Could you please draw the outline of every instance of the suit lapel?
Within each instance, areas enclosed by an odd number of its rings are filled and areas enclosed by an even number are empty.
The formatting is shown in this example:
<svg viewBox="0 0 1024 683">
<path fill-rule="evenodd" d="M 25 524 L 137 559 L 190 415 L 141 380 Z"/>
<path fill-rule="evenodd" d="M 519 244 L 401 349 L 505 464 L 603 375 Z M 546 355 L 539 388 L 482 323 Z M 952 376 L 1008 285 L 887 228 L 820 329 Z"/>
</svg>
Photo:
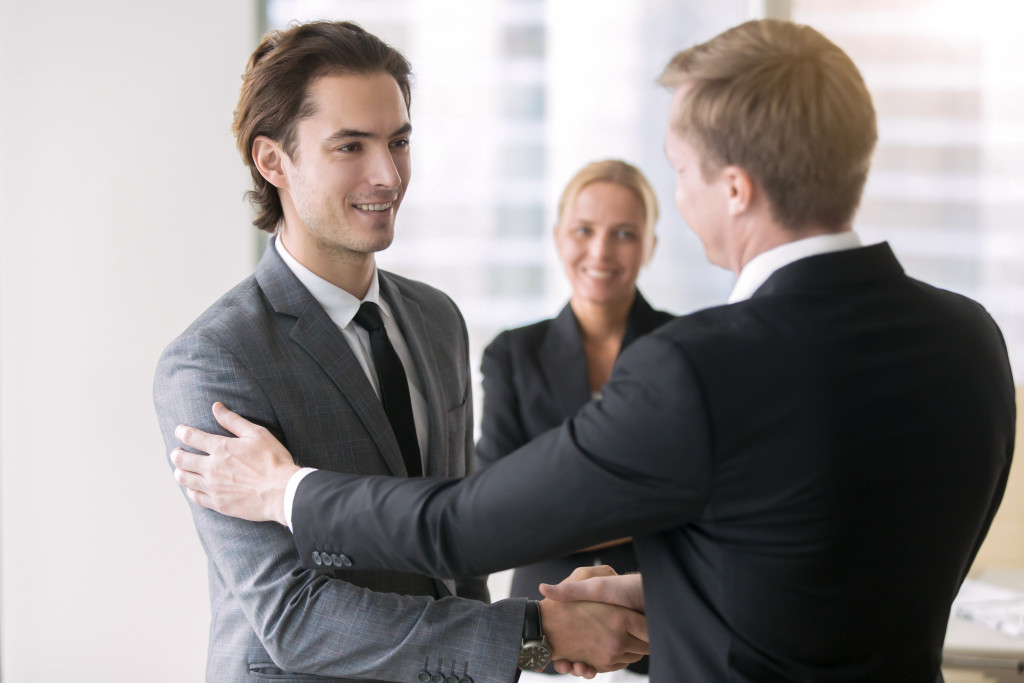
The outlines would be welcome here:
<svg viewBox="0 0 1024 683">
<path fill-rule="evenodd" d="M 256 276 L 261 288 L 276 312 L 296 318 L 289 337 L 310 355 L 344 396 L 373 439 L 379 452 L 393 475 L 408 476 L 400 450 L 383 407 L 344 336 L 320 305 L 294 275 L 280 257 L 271 243 L 257 268 Z"/>
<path fill-rule="evenodd" d="M 568 303 L 551 323 L 539 350 L 539 361 L 547 383 L 557 407 L 561 415 L 573 415 L 590 400 L 589 383 L 583 345 L 578 323 Z"/>
<path fill-rule="evenodd" d="M 448 437 L 446 409 L 441 378 L 436 357 L 429 342 L 425 337 L 426 325 L 419 304 L 404 295 L 396 281 L 385 271 L 378 270 L 381 292 L 391 307 L 413 359 L 414 368 L 406 368 L 406 372 L 417 372 L 427 405 L 428 446 L 426 475 L 431 476 L 449 476 Z"/>
</svg>

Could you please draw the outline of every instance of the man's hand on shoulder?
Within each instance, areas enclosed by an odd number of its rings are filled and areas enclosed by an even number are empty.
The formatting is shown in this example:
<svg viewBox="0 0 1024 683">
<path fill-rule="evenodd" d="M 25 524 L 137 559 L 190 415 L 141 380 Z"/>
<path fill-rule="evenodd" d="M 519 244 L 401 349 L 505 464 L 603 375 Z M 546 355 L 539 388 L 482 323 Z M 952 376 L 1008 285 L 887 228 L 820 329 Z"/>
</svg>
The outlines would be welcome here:
<svg viewBox="0 0 1024 683">
<path fill-rule="evenodd" d="M 253 521 L 275 521 L 286 525 L 283 506 L 286 486 L 292 475 L 299 470 L 288 451 L 268 430 L 245 419 L 217 402 L 213 404 L 213 414 L 218 423 L 237 438 L 214 435 L 189 426 L 178 425 L 174 435 L 186 445 L 207 455 L 192 453 L 176 447 L 170 458 L 176 467 L 174 475 L 178 483 L 186 488 L 188 497 L 195 503 L 226 515 Z"/>
</svg>

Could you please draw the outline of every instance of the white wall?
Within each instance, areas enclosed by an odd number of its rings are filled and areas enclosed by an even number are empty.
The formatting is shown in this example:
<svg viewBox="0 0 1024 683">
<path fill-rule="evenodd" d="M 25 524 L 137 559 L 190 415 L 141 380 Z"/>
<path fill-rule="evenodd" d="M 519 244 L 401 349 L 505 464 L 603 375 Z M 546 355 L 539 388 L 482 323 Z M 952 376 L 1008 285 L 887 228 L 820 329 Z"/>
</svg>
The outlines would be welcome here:
<svg viewBox="0 0 1024 683">
<path fill-rule="evenodd" d="M 4 681 L 194 681 L 203 678 L 208 620 L 205 561 L 185 505 L 166 463 L 151 401 L 151 379 L 160 349 L 210 303 L 251 270 L 253 249 L 249 212 L 241 197 L 248 178 L 234 149 L 229 127 L 242 71 L 257 37 L 255 0 L 140 2 L 128 0 L 0 0 L 0 393 L 0 675 Z"/>
</svg>

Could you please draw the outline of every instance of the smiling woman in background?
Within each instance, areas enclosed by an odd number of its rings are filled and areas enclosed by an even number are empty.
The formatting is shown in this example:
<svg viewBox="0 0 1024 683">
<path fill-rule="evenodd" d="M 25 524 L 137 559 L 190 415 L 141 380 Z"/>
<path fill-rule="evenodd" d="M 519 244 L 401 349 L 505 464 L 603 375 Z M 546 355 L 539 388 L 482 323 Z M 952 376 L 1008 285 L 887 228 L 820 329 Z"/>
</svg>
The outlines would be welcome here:
<svg viewBox="0 0 1024 683">
<path fill-rule="evenodd" d="M 652 309 L 636 289 L 637 276 L 652 256 L 656 242 L 657 199 L 648 181 L 637 168 L 620 160 L 606 160 L 587 164 L 567 185 L 559 203 L 555 239 L 572 291 L 571 299 L 556 318 L 500 333 L 484 352 L 482 363 L 484 397 L 480 440 L 476 447 L 477 469 L 484 468 L 572 416 L 589 400 L 600 397 L 601 387 L 607 382 L 617 357 L 631 342 L 671 319 L 673 315 Z M 639 569 L 630 538 L 625 538 L 588 548 L 564 558 L 545 561 L 515 570 L 510 595 L 540 600 L 539 583 L 559 583 L 578 566 L 608 564 L 621 574 Z M 647 658 L 629 667 L 634 672 L 647 672 Z"/>
</svg>

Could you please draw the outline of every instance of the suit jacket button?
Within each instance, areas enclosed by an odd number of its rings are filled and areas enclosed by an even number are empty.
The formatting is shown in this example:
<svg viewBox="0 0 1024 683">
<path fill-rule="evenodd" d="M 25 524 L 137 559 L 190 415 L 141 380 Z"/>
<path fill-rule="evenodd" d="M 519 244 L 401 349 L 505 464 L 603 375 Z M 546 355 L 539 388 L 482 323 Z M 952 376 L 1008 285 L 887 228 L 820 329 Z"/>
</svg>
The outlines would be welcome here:
<svg viewBox="0 0 1024 683">
<path fill-rule="evenodd" d="M 342 566 L 347 568 L 352 566 L 352 561 L 347 555 L 341 554 L 338 557 Z"/>
<path fill-rule="evenodd" d="M 467 675 L 464 675 L 463 677 L 459 679 L 459 683 L 474 683 L 472 678 Z"/>
<path fill-rule="evenodd" d="M 322 561 L 320 553 L 317 551 L 312 551 L 312 559 L 315 565 L 320 566 L 322 565 Z"/>
<path fill-rule="evenodd" d="M 426 671 L 420 671 L 417 677 L 418 680 L 424 683 L 430 681 L 431 675 Z"/>
<path fill-rule="evenodd" d="M 333 564 L 331 555 L 325 552 L 321 553 L 321 558 L 324 566 L 330 567 Z"/>
<path fill-rule="evenodd" d="M 436 673 L 431 676 L 431 683 L 444 683 L 445 677 L 442 673 Z"/>
<path fill-rule="evenodd" d="M 331 554 L 331 559 L 334 566 L 339 568 L 343 566 L 343 562 L 342 557 L 345 556 L 340 556 L 336 554 Z"/>
</svg>

